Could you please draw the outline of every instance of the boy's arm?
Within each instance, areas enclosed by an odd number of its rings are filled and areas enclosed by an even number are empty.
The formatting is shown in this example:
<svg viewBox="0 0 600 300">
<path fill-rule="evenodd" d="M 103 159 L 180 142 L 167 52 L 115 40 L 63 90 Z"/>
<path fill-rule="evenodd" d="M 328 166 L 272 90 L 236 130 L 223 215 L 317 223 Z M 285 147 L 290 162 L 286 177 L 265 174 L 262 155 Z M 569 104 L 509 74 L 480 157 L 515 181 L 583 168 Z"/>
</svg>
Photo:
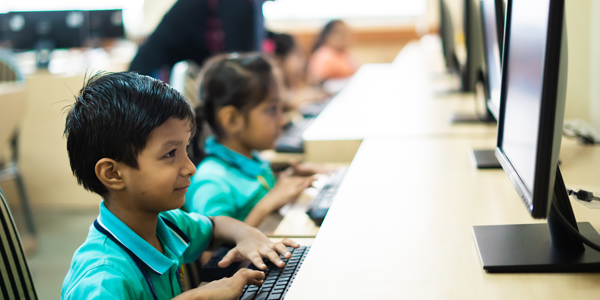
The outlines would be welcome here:
<svg viewBox="0 0 600 300">
<path fill-rule="evenodd" d="M 220 280 L 213 281 L 204 286 L 192 289 L 172 299 L 177 300 L 187 300 L 191 299 L 198 300 L 202 300 L 206 299 L 217 300 L 224 299 L 222 300 L 238 299 L 241 295 L 243 290 L 246 285 L 262 285 L 264 278 L 264 274 L 263 272 L 246 269 L 241 269 L 230 278 L 224 278 Z"/>
<path fill-rule="evenodd" d="M 285 239 L 277 243 L 271 241 L 261 232 L 257 229 L 237 220 L 227 217 L 222 216 L 212 217 L 214 226 L 213 231 L 213 237 L 218 240 L 228 243 L 235 243 L 236 247 L 229 251 L 218 265 L 223 268 L 228 266 L 233 262 L 248 259 L 257 267 L 264 271 L 267 267 L 263 261 L 263 257 L 267 258 L 280 268 L 286 266 L 279 257 L 279 253 L 288 258 L 292 257 L 286 246 L 291 246 L 297 248 L 299 244 L 289 239 Z"/>
</svg>

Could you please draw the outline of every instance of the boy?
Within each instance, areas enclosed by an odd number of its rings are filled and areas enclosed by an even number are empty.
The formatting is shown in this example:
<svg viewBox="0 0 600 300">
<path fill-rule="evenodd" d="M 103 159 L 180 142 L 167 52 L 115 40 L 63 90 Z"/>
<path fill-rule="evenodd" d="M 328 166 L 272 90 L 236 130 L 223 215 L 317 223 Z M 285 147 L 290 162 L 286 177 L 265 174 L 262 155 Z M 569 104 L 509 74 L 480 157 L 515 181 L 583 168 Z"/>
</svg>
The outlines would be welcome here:
<svg viewBox="0 0 600 300">
<path fill-rule="evenodd" d="M 262 272 L 243 269 L 232 276 L 183 293 L 181 264 L 193 261 L 213 242 L 233 243 L 237 245 L 218 264 L 224 268 L 235 261 L 248 259 L 261 269 L 267 269 L 261 257 L 267 257 L 280 268 L 284 266 L 277 252 L 291 258 L 286 246 L 299 247 L 295 242 L 288 240 L 273 244 L 260 231 L 228 217 L 210 218 L 196 214 L 188 214 L 178 209 L 185 203 L 184 197 L 196 168 L 186 154 L 186 147 L 196 128 L 191 108 L 182 95 L 164 83 L 146 76 L 125 72 L 108 74 L 97 74 L 90 78 L 81 91 L 67 117 L 65 131 L 71 168 L 79 183 L 85 188 L 103 197 L 99 216 L 91 227 L 86 241 L 74 254 L 71 266 L 63 284 L 61 299 L 172 299 L 237 299 L 246 284 L 261 284 L 264 277 Z"/>
</svg>

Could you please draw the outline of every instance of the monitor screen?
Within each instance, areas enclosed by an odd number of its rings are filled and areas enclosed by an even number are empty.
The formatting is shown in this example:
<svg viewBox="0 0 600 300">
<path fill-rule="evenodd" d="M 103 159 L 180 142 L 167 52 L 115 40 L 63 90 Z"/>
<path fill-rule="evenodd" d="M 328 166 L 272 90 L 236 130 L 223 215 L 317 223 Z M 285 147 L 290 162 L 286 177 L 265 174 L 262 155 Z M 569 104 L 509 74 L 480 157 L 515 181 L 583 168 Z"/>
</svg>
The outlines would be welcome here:
<svg viewBox="0 0 600 300">
<path fill-rule="evenodd" d="M 82 11 L 25 11 L 21 12 L 8 12 L 8 29 L 6 37 L 11 43 L 13 48 L 19 50 L 29 50 L 36 49 L 42 42 L 46 45 L 50 44 L 54 48 L 62 48 L 81 47 L 84 38 L 87 33 L 87 25 L 86 14 Z"/>
<path fill-rule="evenodd" d="M 482 0 L 481 5 L 484 41 L 486 70 L 486 78 L 485 85 L 488 104 L 488 108 L 496 120 L 499 118 L 500 99 L 501 79 L 501 48 L 503 28 L 504 20 L 504 16 L 502 0 Z M 503 11 L 496 11 L 500 9 Z"/>
<path fill-rule="evenodd" d="M 464 7 L 464 31 L 467 57 L 465 67 L 462 76 L 462 91 L 474 91 L 477 82 L 482 71 L 483 59 L 483 53 L 482 28 L 480 10 L 476 1 L 474 0 L 466 0 Z"/>
<path fill-rule="evenodd" d="M 93 38 L 97 37 L 100 38 L 119 38 L 124 37 L 125 33 L 124 30 L 122 10 L 120 8 L 115 10 L 93 10 L 89 11 L 90 29 L 90 36 Z"/>
<path fill-rule="evenodd" d="M 562 119 L 564 115 L 564 94 L 566 83 L 566 37 L 561 45 L 562 21 L 562 12 L 551 11 L 551 0 L 511 1 L 511 12 L 507 16 L 503 65 L 501 116 L 499 122 L 498 148 L 500 155 L 499 159 L 521 197 L 534 217 L 545 217 L 547 213 L 547 206 L 551 198 L 558 158 L 561 137 Z"/>
<path fill-rule="evenodd" d="M 440 34 L 442 45 L 442 49 L 447 69 L 454 72 L 460 72 L 460 67 L 456 55 L 455 51 L 454 28 L 452 18 L 448 7 L 444 0 L 439 0 L 440 10 Z"/>
</svg>

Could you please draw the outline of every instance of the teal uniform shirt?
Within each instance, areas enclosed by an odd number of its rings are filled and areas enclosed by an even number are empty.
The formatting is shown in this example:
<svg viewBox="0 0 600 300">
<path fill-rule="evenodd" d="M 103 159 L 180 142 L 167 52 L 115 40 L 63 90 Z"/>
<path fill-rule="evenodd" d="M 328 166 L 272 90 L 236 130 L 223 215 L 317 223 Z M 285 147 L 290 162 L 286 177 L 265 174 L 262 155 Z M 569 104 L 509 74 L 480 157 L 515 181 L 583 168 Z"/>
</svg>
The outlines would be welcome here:
<svg viewBox="0 0 600 300">
<path fill-rule="evenodd" d="M 185 210 L 211 216 L 228 216 L 243 221 L 254 207 L 275 184 L 275 179 L 269 162 L 261 159 L 257 152 L 253 152 L 253 158 L 251 159 L 232 150 L 217 142 L 214 135 L 206 139 L 205 150 L 207 156 L 198 166 L 197 171 L 191 180 L 186 197 Z"/>
<path fill-rule="evenodd" d="M 100 214 L 90 229 L 87 239 L 74 254 L 70 269 L 62 285 L 61 299 L 155 299 L 152 290 L 140 268 L 144 269 L 152 283 L 158 299 L 170 299 L 182 292 L 180 284 L 182 276 L 180 267 L 183 263 L 194 262 L 210 243 L 212 232 L 212 222 L 208 217 L 193 213 L 186 213 L 180 210 L 174 210 L 160 213 L 157 223 L 157 235 L 163 247 L 164 255 L 139 236 L 108 210 L 102 200 L 100 207 Z M 116 242 L 106 235 L 112 235 Z"/>
</svg>

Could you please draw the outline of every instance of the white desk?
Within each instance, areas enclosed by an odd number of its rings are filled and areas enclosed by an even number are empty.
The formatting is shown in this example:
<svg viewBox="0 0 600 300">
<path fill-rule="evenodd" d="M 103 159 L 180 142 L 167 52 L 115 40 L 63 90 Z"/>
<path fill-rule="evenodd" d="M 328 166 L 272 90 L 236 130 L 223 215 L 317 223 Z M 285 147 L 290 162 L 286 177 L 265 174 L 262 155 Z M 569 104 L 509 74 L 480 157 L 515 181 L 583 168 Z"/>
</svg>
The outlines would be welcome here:
<svg viewBox="0 0 600 300">
<path fill-rule="evenodd" d="M 495 145 L 494 139 L 366 139 L 362 144 L 305 261 L 287 295 L 286 300 L 307 299 L 582 299 L 596 299 L 600 293 L 600 274 L 487 274 L 482 268 L 472 232 L 472 225 L 512 224 L 542 222 L 531 219 L 504 172 L 500 170 L 478 170 L 473 167 L 468 153 L 471 148 L 487 148 Z M 584 147 L 576 145 L 571 141 L 563 141 L 561 170 L 567 186 L 600 191 L 600 182 L 597 174 L 600 167 L 600 147 Z M 600 230 L 599 212 L 590 210 L 577 203 L 572 203 L 578 221 L 589 221 Z"/>
<path fill-rule="evenodd" d="M 367 64 L 362 67 L 343 90 L 332 101 L 304 133 L 306 161 L 346 162 L 351 161 L 362 140 L 366 138 L 393 137 L 493 137 L 496 133 L 496 125 L 469 124 L 465 125 L 452 125 L 451 120 L 454 113 L 475 113 L 475 100 L 473 94 L 438 95 L 436 91 L 444 90 L 449 83 L 443 77 L 438 80 L 434 78 L 435 67 L 439 64 L 438 58 L 427 47 L 417 41 L 406 45 L 393 64 Z"/>
</svg>

